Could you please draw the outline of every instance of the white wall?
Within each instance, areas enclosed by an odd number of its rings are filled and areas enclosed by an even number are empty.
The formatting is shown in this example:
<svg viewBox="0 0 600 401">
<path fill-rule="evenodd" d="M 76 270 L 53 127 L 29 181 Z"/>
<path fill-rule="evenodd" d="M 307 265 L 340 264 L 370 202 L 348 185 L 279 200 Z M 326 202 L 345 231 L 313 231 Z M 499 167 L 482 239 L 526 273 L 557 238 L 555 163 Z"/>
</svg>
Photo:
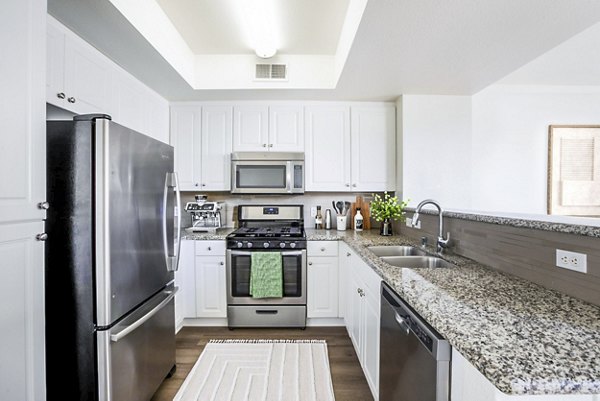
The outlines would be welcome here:
<svg viewBox="0 0 600 401">
<path fill-rule="evenodd" d="M 541 214 L 546 214 L 547 158 L 548 126 L 552 124 L 598 124 L 600 120 L 600 88 L 562 87 L 539 86 L 535 87 L 495 85 L 477 94 L 472 97 L 473 111 L 472 154 L 472 201 L 469 207 L 475 210 Z"/>
<path fill-rule="evenodd" d="M 402 108 L 401 131 L 403 154 L 402 179 L 403 183 L 402 198 L 411 200 L 410 205 L 414 206 L 423 199 L 432 198 L 440 202 L 445 209 L 470 208 L 471 190 L 470 184 L 471 156 L 471 96 L 404 95 L 401 102 Z"/>
</svg>

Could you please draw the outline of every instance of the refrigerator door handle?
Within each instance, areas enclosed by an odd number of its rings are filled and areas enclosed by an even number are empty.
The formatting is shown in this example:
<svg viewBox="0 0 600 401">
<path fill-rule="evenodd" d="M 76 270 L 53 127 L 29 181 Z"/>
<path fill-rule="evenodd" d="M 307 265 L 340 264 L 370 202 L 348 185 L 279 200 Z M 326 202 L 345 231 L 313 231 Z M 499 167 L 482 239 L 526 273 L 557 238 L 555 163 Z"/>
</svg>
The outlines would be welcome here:
<svg viewBox="0 0 600 401">
<path fill-rule="evenodd" d="M 133 323 L 127 326 L 118 332 L 110 335 L 110 340 L 113 342 L 117 342 L 122 339 L 135 330 L 151 318 L 170 302 L 178 291 L 178 287 L 176 287 L 172 290 L 165 291 L 162 293 L 168 296 L 151 310 Z"/>
<path fill-rule="evenodd" d="M 182 212 L 181 205 L 181 195 L 177 173 L 167 173 L 166 175 L 163 196 L 162 221 L 163 219 L 163 241 L 166 265 L 168 271 L 177 271 L 178 269 L 181 241 L 181 224 L 182 226 L 181 217 Z M 169 188 L 174 188 L 176 196 L 177 223 L 176 232 L 176 242 L 174 247 L 174 251 L 172 255 L 169 252 L 167 222 L 167 209 Z"/>
</svg>

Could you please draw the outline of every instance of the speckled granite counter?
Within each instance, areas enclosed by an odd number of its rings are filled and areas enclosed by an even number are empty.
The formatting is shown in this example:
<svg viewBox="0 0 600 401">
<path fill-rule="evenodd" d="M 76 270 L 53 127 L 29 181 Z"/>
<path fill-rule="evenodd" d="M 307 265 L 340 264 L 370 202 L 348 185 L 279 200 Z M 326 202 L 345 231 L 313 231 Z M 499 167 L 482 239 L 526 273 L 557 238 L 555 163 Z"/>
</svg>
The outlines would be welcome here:
<svg viewBox="0 0 600 401">
<path fill-rule="evenodd" d="M 410 239 L 400 236 L 384 237 L 372 232 L 357 233 L 350 231 L 335 233 L 352 248 L 404 299 L 502 392 L 509 394 L 600 394 L 600 308 L 518 278 L 494 271 L 471 260 L 456 256 L 443 256 L 455 265 L 454 269 L 420 269 L 398 268 L 385 263 L 366 248 L 372 245 L 416 245 Z M 333 238 L 333 235 L 316 232 L 310 235 L 316 239 Z"/>
<path fill-rule="evenodd" d="M 229 227 L 225 227 L 220 229 L 219 229 L 214 233 L 189 233 L 184 230 L 182 233 L 182 240 L 225 240 L 226 236 L 236 229 Z"/>
<path fill-rule="evenodd" d="M 343 240 L 363 258 L 378 274 L 455 348 L 502 392 L 515 395 L 568 394 L 600 394 L 600 308 L 555 291 L 546 289 L 528 281 L 497 272 L 466 258 L 450 255 L 443 257 L 457 266 L 449 269 L 420 269 L 398 268 L 385 263 L 366 248 L 372 245 L 417 245 L 411 240 L 402 236 L 383 237 L 372 231 L 363 232 L 307 229 L 307 239 L 312 240 Z M 232 229 L 226 229 L 214 235 L 203 234 L 185 235 L 184 239 L 223 239 Z"/>
</svg>

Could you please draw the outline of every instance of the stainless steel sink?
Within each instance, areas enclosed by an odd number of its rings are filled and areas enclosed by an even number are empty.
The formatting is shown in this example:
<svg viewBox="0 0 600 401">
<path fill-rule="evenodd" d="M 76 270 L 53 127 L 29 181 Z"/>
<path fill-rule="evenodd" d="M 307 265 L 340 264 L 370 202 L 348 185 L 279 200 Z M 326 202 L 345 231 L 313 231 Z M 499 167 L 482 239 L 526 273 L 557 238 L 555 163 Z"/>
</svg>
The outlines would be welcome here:
<svg viewBox="0 0 600 401">
<path fill-rule="evenodd" d="M 454 265 L 442 259 L 436 257 L 428 256 L 384 256 L 379 259 L 391 265 L 399 267 L 414 268 L 444 268 L 453 267 Z"/>
<path fill-rule="evenodd" d="M 410 246 L 395 246 L 392 245 L 388 246 L 372 246 L 367 248 L 377 256 L 381 257 L 398 256 L 414 256 L 416 255 L 423 256 L 427 253 L 420 249 Z"/>
</svg>

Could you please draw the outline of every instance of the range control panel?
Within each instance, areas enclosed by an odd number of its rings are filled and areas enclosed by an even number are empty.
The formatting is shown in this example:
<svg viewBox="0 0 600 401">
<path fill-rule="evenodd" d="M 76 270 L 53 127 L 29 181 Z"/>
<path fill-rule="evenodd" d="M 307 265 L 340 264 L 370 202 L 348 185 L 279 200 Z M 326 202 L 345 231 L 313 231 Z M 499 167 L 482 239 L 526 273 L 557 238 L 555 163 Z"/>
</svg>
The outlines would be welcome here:
<svg viewBox="0 0 600 401">
<path fill-rule="evenodd" d="M 237 239 L 233 238 L 227 240 L 227 249 L 262 250 L 268 249 L 269 250 L 291 250 L 306 249 L 307 245 L 305 240 L 277 239 L 269 238 L 259 239 L 261 238 L 243 239 L 241 238 Z"/>
</svg>

